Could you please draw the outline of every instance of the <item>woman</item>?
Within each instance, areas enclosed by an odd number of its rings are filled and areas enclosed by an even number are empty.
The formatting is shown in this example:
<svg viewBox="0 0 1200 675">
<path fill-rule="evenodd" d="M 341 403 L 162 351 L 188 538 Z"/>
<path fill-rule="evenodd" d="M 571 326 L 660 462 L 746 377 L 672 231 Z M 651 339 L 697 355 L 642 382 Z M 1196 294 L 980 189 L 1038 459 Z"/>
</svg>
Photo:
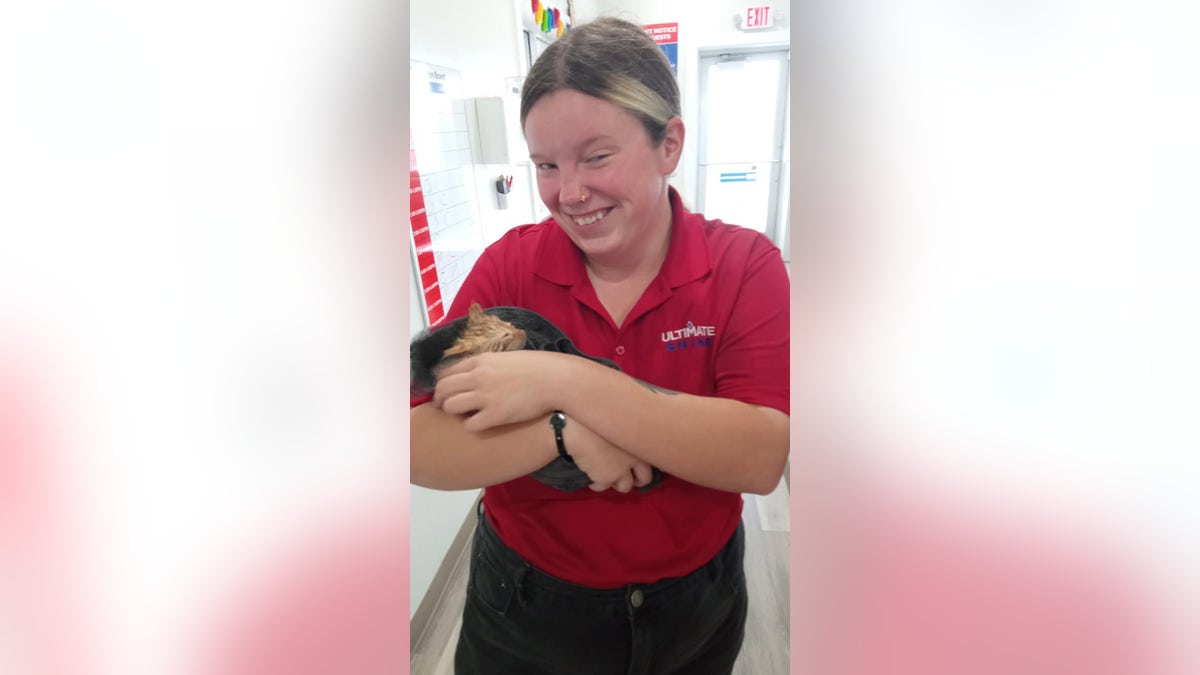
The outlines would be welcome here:
<svg viewBox="0 0 1200 675">
<path fill-rule="evenodd" d="M 679 161 L 684 139 L 677 85 L 671 67 L 657 45 L 636 25 L 607 17 L 576 28 L 547 49 L 531 69 L 522 92 L 521 120 L 542 199 L 553 219 L 513 229 L 484 252 L 456 297 L 447 318 L 463 316 L 470 304 L 521 306 L 540 313 L 565 331 L 583 352 L 617 361 L 623 373 L 572 355 L 530 351 L 481 354 L 445 370 L 431 401 L 415 401 L 411 413 L 411 481 L 435 489 L 486 488 L 473 550 L 470 585 L 455 664 L 458 673 L 730 673 L 741 645 L 746 614 L 740 492 L 769 493 L 779 482 L 788 452 L 788 283 L 778 249 L 761 234 L 688 213 L 667 180 Z M 562 448 L 592 480 L 591 490 L 560 492 L 527 477 L 560 454 L 552 420 L 561 424 Z M 643 492 L 653 465 L 667 475 L 661 484 Z"/>
</svg>

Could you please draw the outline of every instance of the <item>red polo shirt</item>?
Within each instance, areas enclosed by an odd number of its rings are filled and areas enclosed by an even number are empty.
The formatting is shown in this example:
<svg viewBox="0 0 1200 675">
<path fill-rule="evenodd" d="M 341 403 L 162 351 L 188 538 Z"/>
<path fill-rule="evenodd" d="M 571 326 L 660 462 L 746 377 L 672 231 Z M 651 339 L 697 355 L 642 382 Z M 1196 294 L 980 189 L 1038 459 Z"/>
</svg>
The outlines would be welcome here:
<svg viewBox="0 0 1200 675">
<path fill-rule="evenodd" d="M 512 229 L 483 253 L 453 301 L 447 321 L 466 314 L 470 304 L 520 306 L 540 313 L 564 331 L 583 352 L 612 359 L 629 375 L 668 389 L 696 395 L 728 398 L 789 412 L 789 284 L 779 250 L 762 234 L 685 211 L 675 190 L 670 190 L 673 224 L 668 254 L 661 270 L 620 327 L 615 325 L 599 300 L 585 272 L 583 256 L 553 219 Z M 500 538 L 535 567 L 570 582 L 593 587 L 613 587 L 686 575 L 708 561 L 731 536 L 740 519 L 742 495 L 705 488 L 668 475 L 661 486 L 648 492 L 561 492 L 526 477 L 485 489 L 484 506 Z"/>
</svg>

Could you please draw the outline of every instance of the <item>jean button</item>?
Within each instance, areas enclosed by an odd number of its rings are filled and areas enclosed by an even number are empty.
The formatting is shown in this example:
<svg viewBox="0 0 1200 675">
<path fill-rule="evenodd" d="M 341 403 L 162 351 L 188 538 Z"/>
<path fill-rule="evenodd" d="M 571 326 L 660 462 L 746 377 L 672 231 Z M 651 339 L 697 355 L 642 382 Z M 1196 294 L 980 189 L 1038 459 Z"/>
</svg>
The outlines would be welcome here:
<svg viewBox="0 0 1200 675">
<path fill-rule="evenodd" d="M 640 607 L 643 603 L 644 597 L 643 592 L 639 589 L 632 592 L 630 597 L 630 601 L 633 607 L 636 608 Z"/>
</svg>

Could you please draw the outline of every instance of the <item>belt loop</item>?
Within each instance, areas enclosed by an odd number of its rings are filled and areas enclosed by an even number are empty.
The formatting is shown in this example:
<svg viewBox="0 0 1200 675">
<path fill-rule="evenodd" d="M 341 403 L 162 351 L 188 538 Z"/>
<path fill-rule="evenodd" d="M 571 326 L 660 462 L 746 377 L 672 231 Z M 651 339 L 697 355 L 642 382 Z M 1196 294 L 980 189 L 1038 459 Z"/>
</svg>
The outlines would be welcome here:
<svg viewBox="0 0 1200 675">
<path fill-rule="evenodd" d="M 525 561 L 517 572 L 515 582 L 517 599 L 522 605 L 526 604 L 525 586 L 524 583 L 526 576 L 530 573 L 531 565 Z"/>
</svg>

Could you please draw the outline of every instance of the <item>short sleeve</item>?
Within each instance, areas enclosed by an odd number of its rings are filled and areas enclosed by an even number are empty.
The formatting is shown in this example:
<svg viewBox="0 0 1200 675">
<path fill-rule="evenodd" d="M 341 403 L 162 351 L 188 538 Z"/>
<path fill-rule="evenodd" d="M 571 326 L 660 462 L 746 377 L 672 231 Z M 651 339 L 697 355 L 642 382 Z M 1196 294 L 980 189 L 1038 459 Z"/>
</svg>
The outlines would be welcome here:
<svg viewBox="0 0 1200 675">
<path fill-rule="evenodd" d="M 789 280 L 779 249 L 764 236 L 758 235 L 746 258 L 743 275 L 726 330 L 726 338 L 720 346 L 716 359 L 716 396 L 773 408 L 790 414 L 790 341 Z"/>
</svg>

